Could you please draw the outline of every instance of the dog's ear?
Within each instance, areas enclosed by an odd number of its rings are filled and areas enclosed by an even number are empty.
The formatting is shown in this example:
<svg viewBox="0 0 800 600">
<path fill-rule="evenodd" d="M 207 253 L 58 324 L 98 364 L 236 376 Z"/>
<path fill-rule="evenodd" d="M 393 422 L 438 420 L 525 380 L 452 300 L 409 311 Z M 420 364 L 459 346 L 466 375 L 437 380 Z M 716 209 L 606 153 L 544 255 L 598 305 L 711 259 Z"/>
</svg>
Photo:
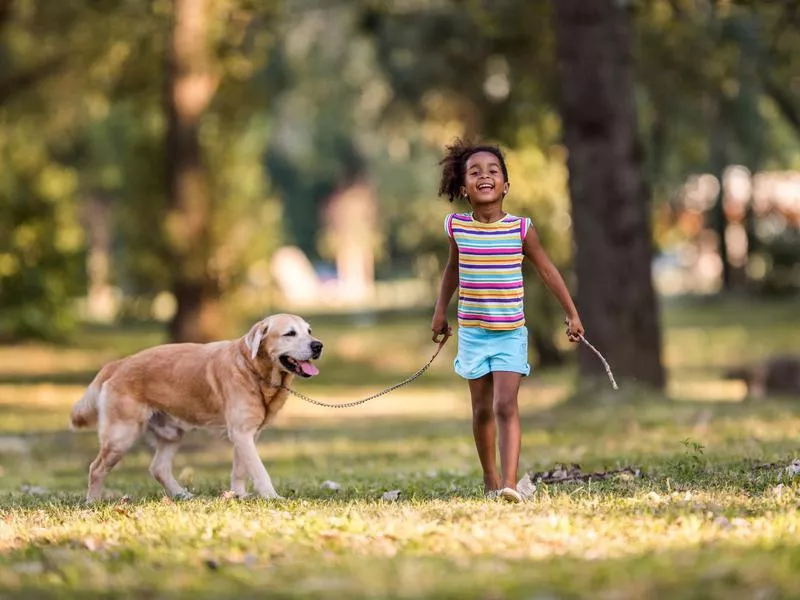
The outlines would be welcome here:
<svg viewBox="0 0 800 600">
<path fill-rule="evenodd" d="M 245 341 L 247 348 L 250 350 L 251 360 L 256 358 L 264 336 L 269 332 L 269 319 L 266 319 L 255 324 L 245 336 Z"/>
</svg>

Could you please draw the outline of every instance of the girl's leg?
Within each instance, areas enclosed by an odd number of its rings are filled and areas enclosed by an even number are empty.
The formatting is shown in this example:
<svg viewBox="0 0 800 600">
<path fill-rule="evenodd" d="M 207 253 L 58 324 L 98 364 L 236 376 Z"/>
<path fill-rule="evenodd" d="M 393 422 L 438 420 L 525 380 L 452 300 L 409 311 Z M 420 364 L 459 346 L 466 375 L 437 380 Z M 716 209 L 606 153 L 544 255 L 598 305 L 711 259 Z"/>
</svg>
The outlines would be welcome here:
<svg viewBox="0 0 800 600">
<path fill-rule="evenodd" d="M 518 392 L 522 376 L 519 372 L 497 371 L 493 373 L 494 384 L 493 410 L 498 426 L 501 467 L 502 472 L 501 487 L 515 490 L 516 486 L 521 440 L 518 404 Z"/>
<path fill-rule="evenodd" d="M 500 489 L 500 480 L 496 466 L 496 435 L 493 406 L 493 376 L 491 372 L 482 377 L 469 380 L 473 417 L 473 434 L 484 476 L 484 492 Z"/>
</svg>

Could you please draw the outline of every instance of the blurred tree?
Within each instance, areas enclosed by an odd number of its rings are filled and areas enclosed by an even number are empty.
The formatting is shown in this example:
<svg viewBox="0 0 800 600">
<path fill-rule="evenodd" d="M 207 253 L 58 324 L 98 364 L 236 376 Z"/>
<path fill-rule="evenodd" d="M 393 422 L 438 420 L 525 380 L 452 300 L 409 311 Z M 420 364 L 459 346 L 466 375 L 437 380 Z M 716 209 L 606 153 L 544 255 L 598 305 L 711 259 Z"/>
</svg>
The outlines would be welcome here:
<svg viewBox="0 0 800 600">
<path fill-rule="evenodd" d="M 178 307 L 169 329 L 173 340 L 210 340 L 226 334 L 231 306 L 223 303 L 223 293 L 231 300 L 247 276 L 249 265 L 259 263 L 282 240 L 275 234 L 281 213 L 269 197 L 259 163 L 267 141 L 266 107 L 263 101 L 272 84 L 266 72 L 267 60 L 275 40 L 274 20 L 282 3 L 263 5 L 223 0 L 174 0 L 166 75 L 166 155 L 168 200 L 165 224 L 172 288 Z"/>
<path fill-rule="evenodd" d="M 221 285 L 211 263 L 212 247 L 211 225 L 212 201 L 209 176 L 200 141 L 200 129 L 202 118 L 210 104 L 219 84 L 219 70 L 212 62 L 208 21 L 214 19 L 211 2 L 204 0 L 173 0 L 173 4 L 166 74 L 166 113 L 167 117 L 166 152 L 168 203 L 166 230 L 170 257 L 172 288 L 177 304 L 176 312 L 170 324 L 170 336 L 173 341 L 207 342 L 221 337 L 224 327 L 220 303 Z"/>
<path fill-rule="evenodd" d="M 275 187 L 285 199 L 285 218 L 291 241 L 313 261 L 321 260 L 319 237 L 323 207 L 333 193 L 361 181 L 366 175 L 367 167 L 358 139 L 359 132 L 370 129 L 371 124 L 359 122 L 357 109 L 359 97 L 371 74 L 368 49 L 353 36 L 354 7 L 337 4 L 323 6 L 316 2 L 306 0 L 294 3 L 280 25 L 285 32 L 272 56 L 269 73 L 279 89 L 274 99 L 272 112 L 275 125 L 265 158 L 265 164 Z M 331 72 L 344 75 L 334 85 Z"/>
<path fill-rule="evenodd" d="M 81 180 L 73 165 L 80 127 L 103 112 L 106 107 L 102 94 L 119 53 L 113 51 L 115 29 L 100 27 L 106 15 L 100 10 L 87 10 L 83 3 L 65 2 L 44 8 L 29 0 L 17 0 L 0 3 L 0 131 L 0 153 L 4 167 L 0 175 L 0 218 L 3 230 L 0 243 L 0 338 L 31 337 L 62 338 L 69 332 L 75 320 L 73 299 L 86 288 L 83 270 L 83 237 L 79 222 L 76 199 L 81 194 Z"/>
<path fill-rule="evenodd" d="M 561 112 L 565 143 L 568 149 L 569 182 L 576 243 L 577 302 L 588 335 L 606 355 L 620 377 L 639 380 L 660 389 L 664 386 L 665 378 L 660 356 L 661 338 L 655 295 L 651 279 L 652 245 L 649 222 L 650 191 L 643 177 L 643 148 L 638 138 L 631 40 L 631 23 L 626 4 L 612 0 L 559 0 L 555 5 L 555 22 L 558 41 L 557 52 L 561 77 Z M 580 372 L 585 375 L 603 374 L 602 364 L 587 349 L 581 348 L 579 355 Z"/>
<path fill-rule="evenodd" d="M 791 2 L 769 3 L 748 1 L 726 2 L 683 0 L 659 0 L 654 2 L 635 2 L 637 73 L 641 127 L 646 148 L 648 172 L 657 202 L 668 201 L 690 173 L 711 172 L 721 181 L 723 172 L 730 163 L 745 165 L 749 170 L 797 168 L 800 163 L 800 136 L 792 124 L 798 105 L 798 87 L 791 82 L 799 68 L 798 4 Z M 723 232 L 728 226 L 722 203 L 718 201 L 709 218 L 717 233 L 723 268 L 722 279 L 725 289 L 743 285 L 745 276 L 742 266 L 730 266 Z M 752 227 L 748 226 L 748 248 L 771 255 L 767 262 L 772 263 L 771 251 L 758 239 Z M 725 190 L 720 188 L 719 199 L 724 198 Z"/>
</svg>

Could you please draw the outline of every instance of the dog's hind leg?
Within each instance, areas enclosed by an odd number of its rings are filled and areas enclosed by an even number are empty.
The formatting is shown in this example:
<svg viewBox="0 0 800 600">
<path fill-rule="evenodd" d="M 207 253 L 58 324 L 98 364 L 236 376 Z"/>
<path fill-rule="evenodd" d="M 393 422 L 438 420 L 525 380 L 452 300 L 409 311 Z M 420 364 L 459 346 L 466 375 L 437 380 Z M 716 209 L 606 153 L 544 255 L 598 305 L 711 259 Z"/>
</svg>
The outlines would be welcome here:
<svg viewBox="0 0 800 600">
<path fill-rule="evenodd" d="M 126 451 L 132 446 L 141 435 L 143 430 L 143 423 L 134 421 L 124 421 L 108 425 L 101 429 L 100 439 L 101 443 L 100 451 L 90 467 L 89 474 L 89 486 L 87 494 L 87 502 L 93 502 L 101 499 L 104 480 L 108 474 L 121 459 Z"/>
<path fill-rule="evenodd" d="M 194 496 L 190 492 L 180 485 L 173 475 L 173 459 L 181 445 L 182 433 L 177 440 L 173 439 L 169 440 L 156 436 L 156 451 L 153 459 L 150 465 L 149 470 L 153 476 L 166 490 L 171 497 L 182 499 L 190 499 Z"/>
</svg>

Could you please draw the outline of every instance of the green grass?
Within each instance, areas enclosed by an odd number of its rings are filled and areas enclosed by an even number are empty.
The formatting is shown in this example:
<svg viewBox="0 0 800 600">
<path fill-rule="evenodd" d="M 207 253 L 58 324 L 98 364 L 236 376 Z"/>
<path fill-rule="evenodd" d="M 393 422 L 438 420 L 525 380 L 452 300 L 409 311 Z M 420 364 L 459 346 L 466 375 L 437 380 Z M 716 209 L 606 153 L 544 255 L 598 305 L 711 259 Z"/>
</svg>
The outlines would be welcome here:
<svg viewBox="0 0 800 600">
<path fill-rule="evenodd" d="M 192 435 L 176 462 L 176 473 L 200 496 L 188 502 L 168 502 L 147 473 L 148 449 L 138 445 L 108 479 L 110 500 L 95 508 L 82 505 L 87 465 L 96 452 L 96 434 L 65 432 L 66 415 L 87 380 L 102 361 L 160 341 L 160 332 L 147 327 L 125 332 L 101 328 L 87 329 L 72 347 L 27 346 L 0 350 L 0 598 L 236 597 L 241 598 L 798 598 L 796 574 L 800 565 L 800 485 L 778 468 L 758 468 L 765 462 L 789 463 L 796 456 L 800 434 L 800 405 L 784 398 L 742 403 L 742 387 L 721 379 L 725 366 L 795 349 L 800 316 L 793 303 L 752 304 L 733 303 L 665 307 L 665 345 L 673 402 L 562 404 L 572 390 L 573 370 L 542 372 L 525 381 L 520 397 L 523 419 L 522 470 L 544 470 L 559 462 L 578 462 L 586 471 L 631 464 L 643 469 L 643 478 L 540 486 L 532 503 L 514 506 L 484 501 L 472 439 L 466 386 L 451 373 L 452 348 L 418 384 L 354 410 L 327 410 L 292 401 L 259 443 L 261 455 L 284 501 L 224 500 L 231 455 L 229 444 L 201 431 Z M 394 316 L 354 329 L 346 318 L 311 320 L 329 349 L 319 379 L 301 386 L 316 397 L 337 401 L 356 398 L 406 376 L 427 360 L 431 348 L 424 318 Z M 396 502 L 381 500 L 388 490 L 402 491 Z M 326 479 L 341 484 L 338 492 L 320 487 Z"/>
</svg>

